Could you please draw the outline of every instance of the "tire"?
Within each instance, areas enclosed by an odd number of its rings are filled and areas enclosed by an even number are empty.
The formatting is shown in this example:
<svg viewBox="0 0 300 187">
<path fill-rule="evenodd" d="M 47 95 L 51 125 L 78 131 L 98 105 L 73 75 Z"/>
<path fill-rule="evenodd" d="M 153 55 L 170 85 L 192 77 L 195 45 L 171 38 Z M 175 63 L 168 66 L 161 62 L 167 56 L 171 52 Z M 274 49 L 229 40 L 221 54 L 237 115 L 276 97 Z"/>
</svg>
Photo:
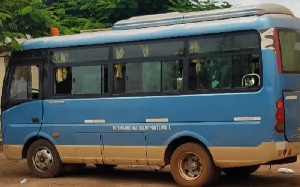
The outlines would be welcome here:
<svg viewBox="0 0 300 187">
<path fill-rule="evenodd" d="M 211 157 L 206 148 L 196 143 L 185 143 L 178 147 L 174 152 L 171 157 L 170 168 L 171 166 L 171 173 L 175 181 L 181 186 L 192 187 L 197 186 L 197 187 L 206 185 L 211 183 L 215 175 L 215 166 Z"/>
<path fill-rule="evenodd" d="M 210 183 L 208 184 L 212 184 L 219 180 L 220 176 L 221 178 L 222 169 L 217 167 L 215 167 L 215 172 Z"/>
<path fill-rule="evenodd" d="M 46 140 L 42 139 L 35 141 L 29 148 L 27 152 L 27 163 L 32 174 L 38 177 L 43 178 L 49 178 L 58 176 L 61 172 L 63 168 L 63 165 L 61 161 L 58 153 L 56 149 L 53 145 L 53 144 Z"/>
<path fill-rule="evenodd" d="M 259 165 L 255 165 L 253 166 L 246 166 L 242 167 L 228 168 L 224 168 L 223 171 L 226 175 L 235 177 L 239 177 L 251 175 L 253 173 L 261 166 Z"/>
</svg>

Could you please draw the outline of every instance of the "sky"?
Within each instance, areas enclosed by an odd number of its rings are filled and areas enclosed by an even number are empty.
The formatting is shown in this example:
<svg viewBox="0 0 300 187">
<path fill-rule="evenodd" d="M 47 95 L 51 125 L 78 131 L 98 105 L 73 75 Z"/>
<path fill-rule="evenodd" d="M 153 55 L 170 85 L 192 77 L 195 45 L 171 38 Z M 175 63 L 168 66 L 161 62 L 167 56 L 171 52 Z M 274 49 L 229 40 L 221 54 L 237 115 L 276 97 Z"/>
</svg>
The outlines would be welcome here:
<svg viewBox="0 0 300 187">
<path fill-rule="evenodd" d="M 228 2 L 233 5 L 233 7 L 237 6 L 238 5 L 243 5 L 243 6 L 247 5 L 251 5 L 265 3 L 275 3 L 283 5 L 290 9 L 294 14 L 296 16 L 300 18 L 300 0 L 223 0 L 227 2 Z M 218 1 L 221 2 L 222 2 L 222 0 Z"/>
</svg>

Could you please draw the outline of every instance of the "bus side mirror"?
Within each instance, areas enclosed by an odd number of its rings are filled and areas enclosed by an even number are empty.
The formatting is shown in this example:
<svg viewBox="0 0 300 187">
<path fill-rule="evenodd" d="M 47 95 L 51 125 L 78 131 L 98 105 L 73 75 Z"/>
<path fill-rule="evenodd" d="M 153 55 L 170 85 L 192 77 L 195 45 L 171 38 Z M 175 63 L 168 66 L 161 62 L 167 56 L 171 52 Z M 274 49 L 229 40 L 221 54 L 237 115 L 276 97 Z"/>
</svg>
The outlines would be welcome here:
<svg viewBox="0 0 300 187">
<path fill-rule="evenodd" d="M 250 74 L 247 74 L 243 76 L 242 81 L 242 87 L 249 87 L 256 86 L 260 86 L 261 82 L 261 79 L 259 75 L 254 73 Z"/>
</svg>

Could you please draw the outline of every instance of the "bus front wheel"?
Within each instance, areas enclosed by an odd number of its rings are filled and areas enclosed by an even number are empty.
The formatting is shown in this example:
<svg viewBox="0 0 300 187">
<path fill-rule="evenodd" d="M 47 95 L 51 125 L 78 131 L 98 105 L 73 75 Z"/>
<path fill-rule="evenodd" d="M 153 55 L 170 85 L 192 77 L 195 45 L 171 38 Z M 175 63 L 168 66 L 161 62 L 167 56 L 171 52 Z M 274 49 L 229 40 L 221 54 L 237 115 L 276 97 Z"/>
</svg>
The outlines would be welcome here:
<svg viewBox="0 0 300 187">
<path fill-rule="evenodd" d="M 185 143 L 180 146 L 176 149 L 171 157 L 170 168 L 171 166 L 171 172 L 174 179 L 180 186 L 185 186 L 189 187 L 196 186 L 203 186 L 211 183 L 215 175 L 215 166 L 211 157 L 207 150 L 202 146 L 196 143 Z"/>
<path fill-rule="evenodd" d="M 42 139 L 35 141 L 29 148 L 27 152 L 27 163 L 32 174 L 38 177 L 43 178 L 50 178 L 59 175 L 63 168 L 63 165 L 61 161 L 58 153 L 56 149 L 53 145 L 53 144 L 46 140 Z"/>
</svg>

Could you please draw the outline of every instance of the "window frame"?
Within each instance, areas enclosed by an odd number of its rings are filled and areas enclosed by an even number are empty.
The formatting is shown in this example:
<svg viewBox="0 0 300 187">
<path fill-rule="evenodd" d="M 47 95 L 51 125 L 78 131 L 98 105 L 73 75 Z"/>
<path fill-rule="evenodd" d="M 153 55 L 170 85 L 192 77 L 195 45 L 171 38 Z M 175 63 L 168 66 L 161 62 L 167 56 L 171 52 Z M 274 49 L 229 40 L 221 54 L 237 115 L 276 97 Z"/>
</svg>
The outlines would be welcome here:
<svg viewBox="0 0 300 187">
<path fill-rule="evenodd" d="M 263 78 L 262 74 L 263 74 L 261 58 L 261 54 L 258 54 L 260 56 L 259 69 L 260 67 L 260 84 L 259 86 L 251 87 L 240 87 L 222 88 L 208 89 L 204 89 L 188 90 L 188 93 L 191 94 L 196 92 L 199 93 L 206 93 L 204 94 L 211 93 L 228 93 L 245 92 L 249 92 L 254 91 L 252 92 L 259 91 L 263 86 Z M 223 54 L 217 57 L 209 55 L 209 56 L 205 55 L 201 56 L 203 55 L 192 56 L 194 57 L 189 60 L 200 58 L 208 58 L 229 57 L 245 55 L 257 54 L 257 53 L 242 53 L 236 54 L 238 53 L 231 53 L 235 55 L 227 54 Z M 232 77 L 233 73 L 232 75 L 231 73 L 231 79 Z"/>
<path fill-rule="evenodd" d="M 191 56 L 199 54 L 215 54 L 232 53 L 232 51 L 236 51 L 243 52 L 251 51 L 259 49 L 261 53 L 261 37 L 259 32 L 257 31 L 259 30 L 242 30 L 240 31 L 225 32 L 219 33 L 214 33 L 199 35 L 192 36 L 188 37 L 188 39 L 189 41 L 194 40 L 205 38 L 213 38 L 213 36 L 224 36 L 233 35 L 236 33 L 255 33 L 255 34 L 257 37 L 259 44 L 258 48 L 253 49 L 233 50 L 220 51 L 208 52 L 191 53 L 190 52 L 188 47 L 188 53 L 192 55 Z M 189 47 L 189 45 L 187 46 Z"/>
<path fill-rule="evenodd" d="M 188 37 L 176 37 L 172 38 L 157 39 L 145 40 L 129 42 L 126 42 L 110 44 L 109 45 L 112 49 L 112 54 L 111 58 L 113 61 L 120 60 L 125 60 L 144 59 L 154 59 L 159 58 L 157 59 L 168 57 L 178 58 L 181 57 L 185 57 L 188 52 L 186 46 L 186 38 Z M 120 59 L 116 59 L 114 56 L 114 48 L 123 47 L 125 47 L 131 45 L 140 45 L 144 44 L 144 45 L 148 44 L 161 43 L 166 43 L 169 42 L 183 42 L 183 50 L 182 54 L 172 55 L 151 56 L 145 57 L 135 57 Z"/>
<path fill-rule="evenodd" d="M 52 63 L 50 56 L 50 51 L 54 49 L 48 49 L 47 69 L 48 79 L 47 83 L 48 85 L 48 93 L 46 98 L 51 99 L 65 99 L 88 98 L 124 97 L 130 97 L 135 96 L 139 97 L 150 96 L 185 95 L 197 94 L 232 93 L 256 92 L 262 89 L 263 85 L 263 67 L 261 45 L 261 37 L 258 30 L 247 30 L 245 31 L 236 31 L 220 33 L 214 33 L 173 38 L 155 39 L 138 41 L 114 43 L 85 46 L 66 47 L 60 49 L 65 50 L 68 48 L 80 48 L 107 47 L 109 53 L 108 60 L 102 61 L 85 61 L 73 63 Z M 257 54 L 259 58 L 260 75 L 261 79 L 260 86 L 254 87 L 248 87 L 228 89 L 212 89 L 194 90 L 190 91 L 188 87 L 189 75 L 189 63 L 191 59 L 202 57 L 212 57 L 218 55 L 218 57 L 245 55 L 249 54 Z M 113 93 L 113 76 L 114 69 L 113 65 L 117 63 L 121 64 L 134 63 L 171 61 L 176 60 L 183 62 L 183 84 L 181 90 L 173 91 L 149 92 L 125 93 Z M 93 65 L 107 65 L 108 69 L 108 94 L 90 94 L 74 95 L 66 94 L 54 95 L 54 69 L 60 67 L 92 66 Z M 240 32 L 249 33 L 254 33 L 257 35 L 259 43 L 257 48 L 252 49 L 236 50 L 238 51 L 232 50 L 223 52 L 214 52 L 191 54 L 189 50 L 189 44 L 190 40 L 208 36 L 211 37 L 221 35 L 235 34 Z M 116 59 L 113 58 L 114 53 L 113 51 L 115 47 L 121 47 L 125 45 L 144 44 L 154 42 L 168 42 L 177 41 L 184 41 L 184 53 L 181 55 L 174 55 L 151 57 L 132 58 Z"/>
<path fill-rule="evenodd" d="M 112 96 L 132 96 L 143 95 L 143 96 L 147 95 L 151 96 L 160 95 L 177 95 L 180 91 L 180 93 L 184 93 L 184 89 L 182 85 L 182 89 L 178 90 L 165 91 L 163 90 L 155 92 L 143 92 L 125 93 L 127 92 L 121 93 L 116 93 L 112 92 Z M 182 57 L 180 58 L 173 58 L 175 57 L 161 59 L 160 57 L 159 60 L 155 57 L 156 58 L 151 58 L 143 61 L 139 61 L 136 59 L 132 61 L 130 59 L 128 60 L 113 62 L 113 68 L 115 64 L 129 64 L 127 63 L 134 64 L 139 64 L 147 62 L 160 62 L 162 68 L 162 63 L 165 62 L 172 62 L 178 61 L 182 63 L 184 67 L 184 60 L 186 59 Z M 114 89 L 114 83 L 111 84 L 113 85 L 109 85 Z M 163 81 L 161 78 L 161 85 L 162 87 L 162 81 Z M 160 73 L 161 77 L 162 78 L 162 74 L 161 75 Z M 181 77 L 184 79 L 183 77 L 185 76 Z M 184 69 L 183 67 L 183 69 L 184 72 Z M 114 74 L 114 69 L 113 72 Z M 162 69 L 161 70 L 162 72 Z"/>
<path fill-rule="evenodd" d="M 104 66 L 106 65 L 108 69 L 108 75 L 107 79 L 108 83 L 108 87 L 110 86 L 109 79 L 109 64 L 107 63 L 101 62 L 103 63 L 65 63 L 62 65 L 52 65 L 50 69 L 49 67 L 48 73 L 49 71 L 49 77 L 50 77 L 48 82 L 49 88 L 51 88 L 49 93 L 51 93 L 51 95 L 50 97 L 58 99 L 57 98 L 63 99 L 61 98 L 91 98 L 96 97 L 109 96 L 109 88 L 107 93 L 91 94 L 73 94 L 75 95 L 69 94 L 57 94 L 53 93 L 55 92 L 55 69 L 60 68 L 65 68 L 70 67 L 68 68 L 77 67 L 100 66 Z M 102 84 L 104 81 L 103 79 L 103 81 Z"/>
<path fill-rule="evenodd" d="M 214 57 L 212 58 L 221 57 L 230 57 L 242 55 L 258 54 L 259 56 L 259 67 L 261 72 L 260 73 L 260 86 L 252 87 L 237 87 L 228 89 L 228 88 L 211 89 L 207 89 L 189 90 L 189 88 L 187 88 L 187 94 L 196 94 L 194 93 L 203 94 L 225 93 L 237 93 L 242 92 L 240 93 L 249 92 L 256 92 L 262 89 L 263 85 L 263 64 L 262 59 L 261 42 L 261 38 L 260 33 L 256 30 L 248 30 L 244 31 L 238 31 L 219 33 L 208 34 L 188 37 L 188 40 L 195 40 L 199 38 L 202 38 L 206 36 L 213 38 L 213 35 L 225 35 L 243 32 L 246 33 L 254 33 L 256 34 L 258 38 L 259 44 L 258 48 L 253 49 L 235 50 L 231 50 L 225 51 L 215 52 L 193 53 L 195 54 L 190 53 L 189 49 L 188 47 L 188 52 L 189 56 L 188 63 L 193 59 L 198 58 L 205 58 Z"/>
<path fill-rule="evenodd" d="M 103 49 L 107 48 L 107 59 L 103 59 L 93 60 L 84 61 L 84 62 L 88 62 L 109 61 L 110 56 L 109 49 L 110 51 L 110 47 L 106 45 L 93 45 L 91 46 L 80 46 L 66 47 L 50 49 L 48 51 L 49 56 L 48 54 L 49 61 L 50 61 L 54 64 L 60 65 L 61 64 L 67 64 L 65 63 L 75 64 L 82 63 L 80 62 L 65 62 L 67 63 L 61 62 L 62 63 L 53 62 L 52 57 L 52 52 L 58 52 L 71 50 L 73 51 L 77 50 L 77 51 L 89 49 Z"/>
<path fill-rule="evenodd" d="M 14 106 L 24 103 L 34 101 L 42 100 L 44 91 L 43 86 L 44 72 L 43 74 L 44 64 L 44 60 L 41 58 L 26 58 L 25 60 L 19 59 L 13 60 L 9 63 L 7 71 L 7 77 L 5 78 L 6 82 L 4 86 L 5 86 L 5 91 L 4 96 L 5 94 L 5 99 L 3 99 L 3 103 L 2 110 L 3 111 Z M 33 66 L 35 65 L 39 65 L 38 70 L 39 73 L 38 77 L 39 81 L 39 94 L 38 98 L 26 99 L 16 100 L 12 100 L 10 97 L 11 85 L 16 67 L 19 66 Z M 34 60 L 37 62 L 32 62 Z"/>
</svg>

